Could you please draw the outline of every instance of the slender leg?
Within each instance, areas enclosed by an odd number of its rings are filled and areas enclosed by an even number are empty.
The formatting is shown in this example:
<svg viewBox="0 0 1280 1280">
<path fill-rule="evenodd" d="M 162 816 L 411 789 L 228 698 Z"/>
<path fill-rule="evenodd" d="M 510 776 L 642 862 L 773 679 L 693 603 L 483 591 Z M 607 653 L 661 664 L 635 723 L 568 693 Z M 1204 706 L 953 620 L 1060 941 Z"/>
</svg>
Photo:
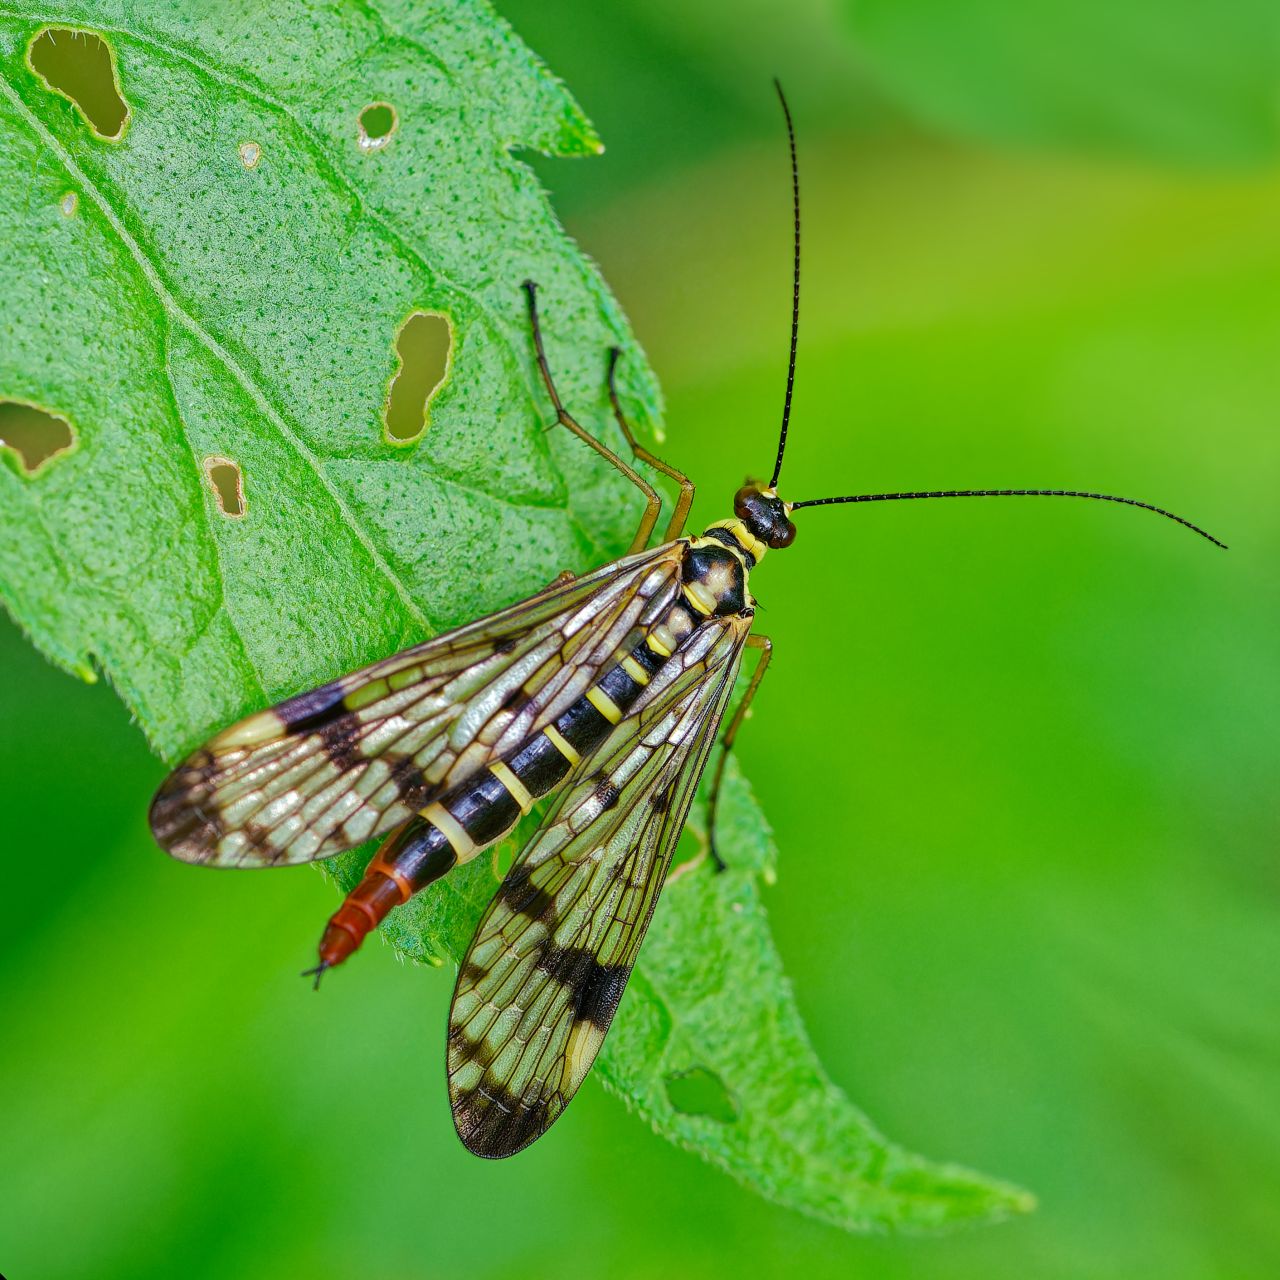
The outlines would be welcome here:
<svg viewBox="0 0 1280 1280">
<path fill-rule="evenodd" d="M 707 834 L 709 851 L 718 871 L 725 871 L 725 864 L 717 852 L 715 831 L 720 793 L 727 759 L 739 729 L 748 712 L 752 700 L 768 667 L 772 653 L 772 642 L 768 637 L 753 633 L 747 637 L 746 646 L 760 650 L 760 656 L 751 679 L 722 739 L 722 749 L 713 779 L 709 798 L 707 816 Z"/>
<path fill-rule="evenodd" d="M 560 572 L 553 580 L 535 594 L 539 596 L 544 595 L 554 590 L 575 580 L 576 576 L 571 570 L 565 569 Z"/>
<path fill-rule="evenodd" d="M 675 481 L 680 486 L 680 494 L 663 537 L 664 542 L 669 542 L 681 536 L 694 497 L 695 487 L 689 478 L 639 444 L 631 427 L 624 416 L 616 389 L 616 367 L 621 353 L 619 347 L 612 347 L 610 353 L 608 372 L 608 388 L 615 417 L 633 451 L 634 456 Z"/>
<path fill-rule="evenodd" d="M 537 360 L 541 375 L 556 412 L 558 421 L 620 471 L 645 494 L 647 506 L 629 550 L 629 554 L 637 552 L 646 546 L 660 512 L 661 500 L 654 488 L 606 446 L 598 440 L 573 419 L 564 407 L 553 381 L 545 353 L 536 302 L 537 285 L 531 280 L 525 280 L 524 285 L 528 298 L 530 318 Z"/>
</svg>

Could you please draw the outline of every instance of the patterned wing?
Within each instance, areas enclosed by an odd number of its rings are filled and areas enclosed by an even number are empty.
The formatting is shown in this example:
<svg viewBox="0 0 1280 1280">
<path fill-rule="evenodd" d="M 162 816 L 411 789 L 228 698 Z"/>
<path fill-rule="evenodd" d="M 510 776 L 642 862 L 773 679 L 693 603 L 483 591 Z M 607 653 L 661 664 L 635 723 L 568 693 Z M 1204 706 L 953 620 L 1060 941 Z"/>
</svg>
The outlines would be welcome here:
<svg viewBox="0 0 1280 1280">
<path fill-rule="evenodd" d="M 591 1067 L 616 1010 L 652 914 L 697 785 L 734 684 L 751 619 L 732 617 L 710 621 L 667 665 L 634 712 L 579 771 L 508 874 L 477 928 L 458 978 L 452 1005 L 448 1052 L 449 1087 L 456 1129 L 464 1144 L 477 1155 L 498 1159 L 516 1153 L 542 1135 L 562 1112 Z"/>
<path fill-rule="evenodd" d="M 260 866 L 300 863 L 334 855 L 403 822 L 432 797 L 545 726 L 582 695 L 631 634 L 665 609 L 678 588 L 681 547 L 670 544 L 622 560 L 242 720 L 216 736 L 169 775 L 153 801 L 150 817 L 156 840 L 171 854 L 186 861 L 224 866 Z"/>
</svg>

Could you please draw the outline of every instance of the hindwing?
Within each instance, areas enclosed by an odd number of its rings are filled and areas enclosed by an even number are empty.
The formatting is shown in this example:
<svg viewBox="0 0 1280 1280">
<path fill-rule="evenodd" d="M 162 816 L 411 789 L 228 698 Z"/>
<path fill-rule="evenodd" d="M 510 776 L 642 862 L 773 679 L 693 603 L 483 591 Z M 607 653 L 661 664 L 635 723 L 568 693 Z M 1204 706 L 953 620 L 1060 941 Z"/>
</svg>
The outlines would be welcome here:
<svg viewBox="0 0 1280 1280">
<path fill-rule="evenodd" d="M 455 1126 L 464 1144 L 477 1155 L 498 1158 L 518 1152 L 542 1134 L 563 1111 L 595 1059 L 624 990 L 731 692 L 751 623 L 749 615 L 711 619 L 673 656 L 643 698 L 594 755 L 583 760 L 546 820 L 522 851 L 479 924 L 459 973 L 451 1013 L 447 1068 Z"/>
</svg>

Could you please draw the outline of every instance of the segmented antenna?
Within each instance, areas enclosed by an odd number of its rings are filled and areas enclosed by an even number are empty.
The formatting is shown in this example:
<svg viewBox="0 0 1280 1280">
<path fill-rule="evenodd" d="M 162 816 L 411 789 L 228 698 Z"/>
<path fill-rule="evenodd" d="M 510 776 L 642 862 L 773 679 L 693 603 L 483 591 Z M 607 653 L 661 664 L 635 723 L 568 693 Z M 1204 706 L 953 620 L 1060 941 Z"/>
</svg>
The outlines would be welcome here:
<svg viewBox="0 0 1280 1280">
<path fill-rule="evenodd" d="M 1136 499 L 1094 492 L 1054 489 L 978 489 L 966 490 L 916 491 L 853 495 L 807 500 L 787 505 L 792 511 L 808 507 L 854 503 L 964 497 L 1069 497 L 1109 502 L 1132 506 L 1150 511 L 1183 526 L 1223 549 L 1227 549 L 1227 545 L 1192 522 L 1170 511 Z M 791 163 L 794 237 L 792 318 L 788 373 L 777 455 L 768 488 L 776 490 L 785 451 L 794 386 L 799 322 L 801 233 L 799 177 L 795 131 L 789 106 L 779 80 L 775 78 L 774 84 L 784 115 L 787 129 Z"/>
<path fill-rule="evenodd" d="M 776 489 L 785 450 L 794 385 L 797 351 L 800 291 L 800 259 L 801 247 L 800 198 L 796 141 L 791 112 L 780 82 L 775 78 L 774 83 L 783 111 L 787 128 L 790 152 L 793 202 L 794 247 L 793 260 L 793 294 L 789 364 L 784 404 L 777 455 L 769 486 Z"/>
<path fill-rule="evenodd" d="M 855 495 L 801 501 L 790 505 L 791 511 L 806 507 L 853 503 L 941 498 L 1034 496 L 1039 497 L 1069 497 L 1105 501 L 1138 507 L 1169 519 L 1189 529 L 1222 549 L 1227 549 L 1227 545 L 1192 522 L 1176 514 L 1148 503 L 1130 498 L 1093 492 L 1052 489 L 980 489 L 971 490 L 918 491 Z"/>
</svg>

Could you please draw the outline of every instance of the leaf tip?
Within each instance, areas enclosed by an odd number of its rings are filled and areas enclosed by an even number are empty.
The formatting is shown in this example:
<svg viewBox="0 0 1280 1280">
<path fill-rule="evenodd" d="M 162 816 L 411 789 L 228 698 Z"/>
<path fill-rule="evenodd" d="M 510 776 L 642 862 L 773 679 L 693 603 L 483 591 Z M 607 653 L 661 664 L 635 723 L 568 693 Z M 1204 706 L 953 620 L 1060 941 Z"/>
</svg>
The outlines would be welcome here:
<svg viewBox="0 0 1280 1280">
<path fill-rule="evenodd" d="M 605 151 L 605 145 L 592 123 L 573 98 L 568 98 L 562 118 L 560 134 L 553 153 L 565 157 L 602 155 Z"/>
</svg>

